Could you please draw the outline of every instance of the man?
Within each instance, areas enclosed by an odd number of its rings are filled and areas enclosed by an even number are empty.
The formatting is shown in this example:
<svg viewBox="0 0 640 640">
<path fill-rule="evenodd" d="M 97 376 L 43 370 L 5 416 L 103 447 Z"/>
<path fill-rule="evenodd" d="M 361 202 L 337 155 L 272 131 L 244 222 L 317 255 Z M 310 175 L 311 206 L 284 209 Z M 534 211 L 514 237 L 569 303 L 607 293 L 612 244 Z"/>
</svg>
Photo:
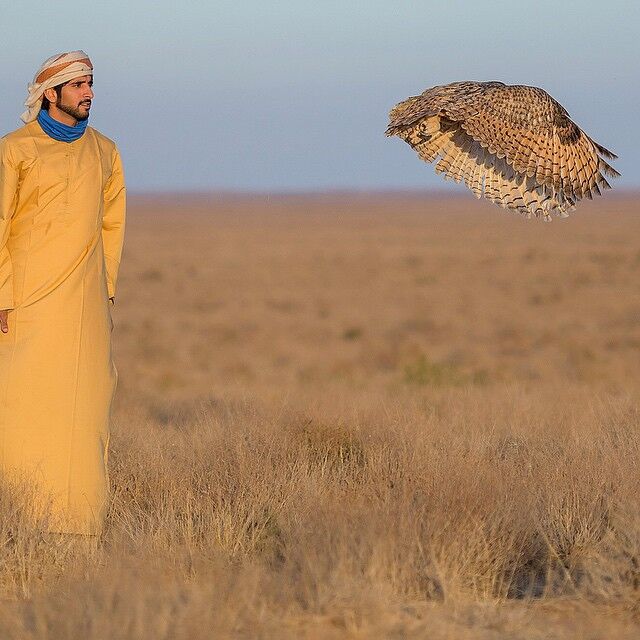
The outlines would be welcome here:
<svg viewBox="0 0 640 640">
<path fill-rule="evenodd" d="M 43 63 L 29 89 L 25 113 L 20 117 L 27 124 L 0 139 L 0 481 L 28 477 L 51 508 L 50 532 L 98 535 L 103 527 L 109 489 L 107 467 L 110 410 L 118 376 L 111 357 L 111 312 L 122 249 L 125 217 L 125 188 L 119 152 L 113 142 L 86 124 L 93 99 L 93 65 L 83 50 L 53 56 Z"/>
</svg>

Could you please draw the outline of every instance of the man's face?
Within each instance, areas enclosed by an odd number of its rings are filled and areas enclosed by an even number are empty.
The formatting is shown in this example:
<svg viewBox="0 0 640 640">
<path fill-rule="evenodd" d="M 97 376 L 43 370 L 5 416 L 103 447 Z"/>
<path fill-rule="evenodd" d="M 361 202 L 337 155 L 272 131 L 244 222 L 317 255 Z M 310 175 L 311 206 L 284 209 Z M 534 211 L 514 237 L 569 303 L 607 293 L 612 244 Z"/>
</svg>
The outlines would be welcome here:
<svg viewBox="0 0 640 640">
<path fill-rule="evenodd" d="M 73 79 L 62 86 L 60 97 L 56 101 L 56 107 L 79 121 L 86 120 L 89 116 L 90 108 L 94 94 L 92 89 L 93 83 L 92 75 L 86 75 Z"/>
</svg>

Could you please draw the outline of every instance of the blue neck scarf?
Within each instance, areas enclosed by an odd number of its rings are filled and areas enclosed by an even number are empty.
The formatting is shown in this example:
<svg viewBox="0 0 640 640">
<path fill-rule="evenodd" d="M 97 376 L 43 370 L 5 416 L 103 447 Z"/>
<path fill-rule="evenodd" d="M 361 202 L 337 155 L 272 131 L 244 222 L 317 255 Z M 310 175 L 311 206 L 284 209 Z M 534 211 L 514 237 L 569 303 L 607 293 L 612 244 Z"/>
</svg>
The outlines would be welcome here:
<svg viewBox="0 0 640 640">
<path fill-rule="evenodd" d="M 37 119 L 44 132 L 54 139 L 59 141 L 68 142 L 72 142 L 80 138 L 84 134 L 89 120 L 81 120 L 74 126 L 67 125 L 56 120 L 51 117 L 46 109 L 40 109 Z"/>
</svg>

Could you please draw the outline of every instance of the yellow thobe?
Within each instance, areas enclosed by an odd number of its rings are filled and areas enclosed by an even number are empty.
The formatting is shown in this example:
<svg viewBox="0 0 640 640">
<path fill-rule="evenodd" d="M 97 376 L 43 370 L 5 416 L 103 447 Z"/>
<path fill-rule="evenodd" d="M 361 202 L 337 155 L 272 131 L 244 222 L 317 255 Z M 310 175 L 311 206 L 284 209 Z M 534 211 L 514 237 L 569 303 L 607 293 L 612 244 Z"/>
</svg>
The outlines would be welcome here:
<svg viewBox="0 0 640 640">
<path fill-rule="evenodd" d="M 122 249 L 125 217 L 125 188 L 120 156 L 113 142 L 89 126 L 80 139 L 69 143 L 51 139 L 35 120 L 0 139 L 0 309 L 8 309 L 8 333 L 0 333 L 0 472 L 4 478 L 32 478 L 38 494 L 51 505 L 50 531 L 98 535 L 102 528 L 108 504 L 109 486 L 107 467 L 111 405 L 117 379 L 111 351 L 111 312 L 109 298 L 114 297 Z"/>
</svg>

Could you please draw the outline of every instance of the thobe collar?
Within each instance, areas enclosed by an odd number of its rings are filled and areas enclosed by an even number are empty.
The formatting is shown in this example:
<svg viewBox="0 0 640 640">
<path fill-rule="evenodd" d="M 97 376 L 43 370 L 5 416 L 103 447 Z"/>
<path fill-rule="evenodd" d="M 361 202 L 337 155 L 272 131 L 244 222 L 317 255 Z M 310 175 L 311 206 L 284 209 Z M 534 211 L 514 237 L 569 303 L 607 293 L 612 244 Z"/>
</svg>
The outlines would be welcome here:
<svg viewBox="0 0 640 640">
<path fill-rule="evenodd" d="M 72 142 L 80 138 L 84 134 L 89 120 L 81 120 L 74 126 L 70 126 L 58 121 L 51 117 L 46 109 L 41 109 L 38 115 L 37 119 L 44 132 L 54 139 L 59 141 L 68 142 Z"/>
</svg>

